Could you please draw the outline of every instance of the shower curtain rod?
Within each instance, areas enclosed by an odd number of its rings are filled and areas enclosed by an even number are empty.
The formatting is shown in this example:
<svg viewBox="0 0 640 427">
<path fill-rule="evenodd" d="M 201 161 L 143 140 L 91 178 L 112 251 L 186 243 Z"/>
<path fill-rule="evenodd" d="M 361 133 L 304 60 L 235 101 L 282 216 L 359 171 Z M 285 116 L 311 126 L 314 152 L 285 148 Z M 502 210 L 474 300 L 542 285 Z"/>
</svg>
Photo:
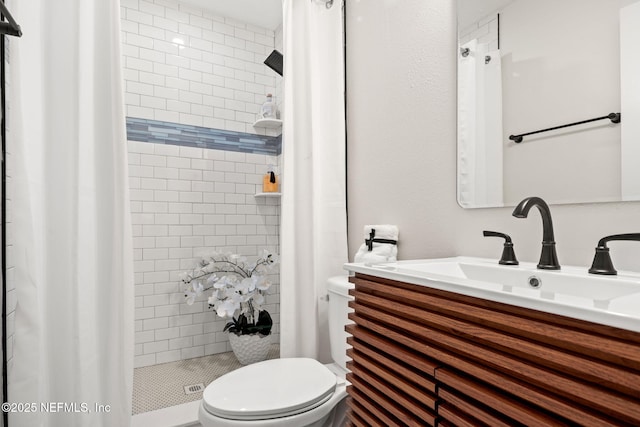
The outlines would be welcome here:
<svg viewBox="0 0 640 427">
<path fill-rule="evenodd" d="M 22 32 L 20 27 L 14 19 L 6 7 L 3 1 L 0 0 L 0 13 L 6 18 L 8 22 L 0 22 L 0 34 L 5 34 L 13 36 L 22 37 Z"/>
<path fill-rule="evenodd" d="M 563 125 L 540 130 L 522 134 L 509 136 L 509 139 L 516 143 L 520 143 L 523 141 L 523 137 L 526 136 L 540 133 L 559 129 L 591 122 L 605 119 L 609 119 L 613 123 L 620 123 L 621 119 L 621 113 L 610 113 L 608 115 L 591 119 L 581 121 Z"/>
</svg>

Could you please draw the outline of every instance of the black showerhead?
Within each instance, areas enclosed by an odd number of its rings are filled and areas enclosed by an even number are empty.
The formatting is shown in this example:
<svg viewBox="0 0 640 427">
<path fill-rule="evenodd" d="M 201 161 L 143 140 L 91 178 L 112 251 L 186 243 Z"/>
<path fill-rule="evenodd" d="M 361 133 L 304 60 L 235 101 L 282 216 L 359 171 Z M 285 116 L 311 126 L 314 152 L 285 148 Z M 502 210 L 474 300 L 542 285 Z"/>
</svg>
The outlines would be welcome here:
<svg viewBox="0 0 640 427">
<path fill-rule="evenodd" d="M 283 55 L 279 52 L 277 50 L 273 50 L 269 56 L 265 59 L 264 64 L 272 69 L 281 76 L 283 76 Z"/>
</svg>

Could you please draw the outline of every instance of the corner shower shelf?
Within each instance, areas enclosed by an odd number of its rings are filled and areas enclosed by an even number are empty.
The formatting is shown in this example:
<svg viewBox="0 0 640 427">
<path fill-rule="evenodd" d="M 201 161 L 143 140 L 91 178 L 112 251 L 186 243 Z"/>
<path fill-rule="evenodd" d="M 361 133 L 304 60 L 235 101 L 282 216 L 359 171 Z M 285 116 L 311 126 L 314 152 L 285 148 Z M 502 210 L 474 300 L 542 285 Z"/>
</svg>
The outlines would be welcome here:
<svg viewBox="0 0 640 427">
<path fill-rule="evenodd" d="M 260 119 L 256 121 L 253 125 L 255 127 L 259 127 L 275 129 L 280 129 L 282 126 L 282 120 L 280 119 L 276 119 L 267 118 L 263 119 Z"/>
<path fill-rule="evenodd" d="M 266 197 L 279 198 L 281 197 L 281 193 L 279 192 L 259 192 L 261 193 L 256 193 L 254 197 Z"/>
</svg>

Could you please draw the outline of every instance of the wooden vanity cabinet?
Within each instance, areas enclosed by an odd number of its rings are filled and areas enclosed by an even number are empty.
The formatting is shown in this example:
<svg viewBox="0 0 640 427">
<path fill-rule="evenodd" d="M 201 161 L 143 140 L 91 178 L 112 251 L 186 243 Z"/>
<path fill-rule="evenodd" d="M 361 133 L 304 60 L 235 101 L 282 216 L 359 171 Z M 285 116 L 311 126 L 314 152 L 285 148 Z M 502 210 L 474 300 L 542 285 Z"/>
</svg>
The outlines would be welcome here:
<svg viewBox="0 0 640 427">
<path fill-rule="evenodd" d="M 591 426 L 640 426 L 640 333 L 411 284 L 360 274 L 351 279 L 355 286 L 350 292 L 356 299 L 349 304 L 355 310 L 349 316 L 355 323 L 345 327 L 350 336 L 349 365 L 349 424 L 356 426 L 550 426 L 578 425 Z"/>
</svg>

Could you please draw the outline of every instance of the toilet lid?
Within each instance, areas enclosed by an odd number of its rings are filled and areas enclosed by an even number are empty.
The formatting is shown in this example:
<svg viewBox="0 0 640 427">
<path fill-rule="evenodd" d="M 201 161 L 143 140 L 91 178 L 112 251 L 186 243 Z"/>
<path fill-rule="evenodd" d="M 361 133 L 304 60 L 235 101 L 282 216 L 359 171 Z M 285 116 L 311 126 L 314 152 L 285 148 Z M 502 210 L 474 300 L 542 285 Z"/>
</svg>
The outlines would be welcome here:
<svg viewBox="0 0 640 427">
<path fill-rule="evenodd" d="M 213 381 L 203 392 L 203 406 L 209 413 L 222 418 L 242 420 L 268 419 L 293 415 L 313 408 L 327 401 L 335 391 L 337 380 L 336 375 L 316 360 L 307 358 L 287 358 L 269 360 L 249 365 L 231 372 Z"/>
</svg>

